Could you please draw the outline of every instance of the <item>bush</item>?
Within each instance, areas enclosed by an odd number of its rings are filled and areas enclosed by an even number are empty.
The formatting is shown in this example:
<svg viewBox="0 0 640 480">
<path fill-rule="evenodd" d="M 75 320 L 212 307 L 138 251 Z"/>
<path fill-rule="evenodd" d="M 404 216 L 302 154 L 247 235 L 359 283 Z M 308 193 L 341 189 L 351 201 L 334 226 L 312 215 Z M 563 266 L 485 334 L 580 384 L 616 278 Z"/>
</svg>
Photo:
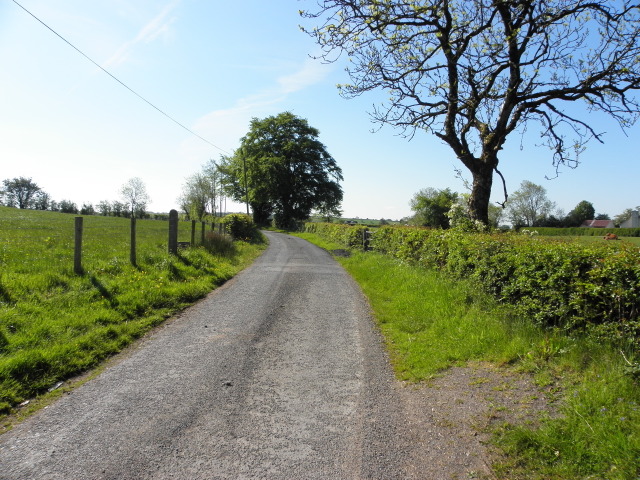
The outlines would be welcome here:
<svg viewBox="0 0 640 480">
<path fill-rule="evenodd" d="M 251 217 L 245 214 L 230 214 L 225 216 L 222 221 L 225 229 L 225 232 L 229 234 L 236 240 L 240 240 L 252 242 L 257 242 L 261 237 L 260 233 L 258 230 Z"/>
<path fill-rule="evenodd" d="M 229 256 L 233 255 L 236 251 L 232 238 L 226 235 L 219 234 L 215 232 L 207 232 L 205 238 L 204 246 L 207 251 L 215 255 Z"/>
</svg>

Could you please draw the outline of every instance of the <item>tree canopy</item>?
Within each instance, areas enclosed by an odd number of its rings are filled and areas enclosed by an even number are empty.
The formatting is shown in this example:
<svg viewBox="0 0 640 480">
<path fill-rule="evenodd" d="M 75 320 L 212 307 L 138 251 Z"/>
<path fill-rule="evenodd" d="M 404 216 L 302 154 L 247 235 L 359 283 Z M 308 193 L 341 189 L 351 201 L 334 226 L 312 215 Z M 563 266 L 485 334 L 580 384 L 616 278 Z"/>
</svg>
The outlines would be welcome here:
<svg viewBox="0 0 640 480">
<path fill-rule="evenodd" d="M 41 191 L 41 189 L 31 178 L 21 177 L 10 179 L 3 180 L 4 189 L 0 191 L 0 195 L 7 206 L 17 207 L 21 209 L 31 208 L 35 203 L 37 196 Z"/>
<path fill-rule="evenodd" d="M 585 200 L 579 202 L 574 209 L 570 211 L 565 220 L 566 226 L 571 227 L 577 227 L 581 226 L 583 222 L 587 220 L 591 220 L 595 219 L 595 209 L 592 203 Z"/>
<path fill-rule="evenodd" d="M 232 196 L 238 201 L 248 201 L 252 208 L 255 223 L 264 225 L 272 213 L 278 227 L 288 228 L 298 221 L 307 219 L 313 209 L 318 209 L 324 212 L 338 209 L 343 195 L 339 182 L 343 179 L 340 167 L 318 139 L 319 131 L 308 124 L 307 120 L 297 117 L 288 111 L 278 115 L 260 119 L 254 118 L 251 122 L 249 132 L 241 140 L 241 147 L 230 157 L 223 158 L 220 168 Z"/>
<path fill-rule="evenodd" d="M 144 217 L 147 206 L 151 201 L 151 199 L 146 190 L 146 187 L 143 181 L 138 177 L 133 177 L 126 182 L 120 189 L 121 198 L 128 207 L 131 216 L 140 218 Z"/>
<path fill-rule="evenodd" d="M 211 216 L 215 216 L 221 195 L 220 174 L 217 163 L 211 159 L 207 164 L 204 165 L 201 171 L 188 177 L 183 187 L 183 191 L 178 199 L 179 204 L 181 208 L 190 219 L 199 220 L 203 220 L 207 215 Z"/>
<path fill-rule="evenodd" d="M 532 123 L 538 123 L 543 143 L 550 148 L 553 166 L 577 166 L 579 154 L 590 139 L 602 141 L 601 134 L 588 124 L 587 113 L 601 111 L 613 117 L 623 128 L 633 124 L 640 110 L 636 92 L 640 87 L 640 7 L 632 0 L 320 0 L 317 11 L 300 13 L 321 22 L 319 26 L 306 30 L 323 49 L 323 59 L 333 61 L 343 54 L 349 58 L 348 71 L 351 82 L 340 86 L 341 93 L 349 99 L 375 89 L 382 89 L 390 95 L 388 103 L 374 107 L 372 114 L 375 121 L 400 127 L 408 137 L 420 130 L 431 132 L 447 144 L 472 175 L 473 180 L 469 206 L 473 218 L 486 223 L 494 172 L 500 175 L 498 155 L 510 134 L 523 131 Z M 584 108 L 568 107 L 568 102 L 582 101 Z M 506 202 L 507 187 L 502 177 Z"/>
<path fill-rule="evenodd" d="M 421 226 L 426 226 L 442 228 L 447 228 L 450 226 L 447 214 L 458 198 L 458 194 L 452 191 L 448 188 L 440 190 L 430 187 L 421 190 L 414 195 L 410 203 L 411 208 L 415 213 L 413 220 L 414 223 Z"/>
<path fill-rule="evenodd" d="M 538 226 L 542 223 L 555 207 L 555 203 L 548 199 L 545 188 L 526 180 L 521 183 L 520 188 L 512 194 L 508 210 L 508 216 L 514 227 L 527 226 Z"/>
</svg>

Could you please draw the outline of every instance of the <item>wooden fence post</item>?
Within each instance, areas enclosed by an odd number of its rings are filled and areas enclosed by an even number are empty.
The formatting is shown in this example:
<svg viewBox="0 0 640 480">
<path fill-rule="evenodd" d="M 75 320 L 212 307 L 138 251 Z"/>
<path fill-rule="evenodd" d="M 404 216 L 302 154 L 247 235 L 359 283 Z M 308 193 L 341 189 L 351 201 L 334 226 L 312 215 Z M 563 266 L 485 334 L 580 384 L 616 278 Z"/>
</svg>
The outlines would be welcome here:
<svg viewBox="0 0 640 480">
<path fill-rule="evenodd" d="M 136 252 L 136 220 L 135 215 L 131 217 L 130 248 L 130 263 L 135 267 L 137 263 Z"/>
<path fill-rule="evenodd" d="M 207 222 L 203 221 L 201 223 L 201 245 L 204 245 L 205 241 L 205 235 L 206 223 Z"/>
<path fill-rule="evenodd" d="M 178 226 L 178 212 L 174 209 L 172 209 L 169 214 L 169 233 L 168 250 L 170 254 L 177 255 L 177 250 Z"/>
<path fill-rule="evenodd" d="M 195 245 L 195 238 L 196 224 L 196 220 L 192 220 L 191 225 L 191 246 L 194 247 Z"/>
<path fill-rule="evenodd" d="M 83 217 L 75 217 L 75 232 L 74 265 L 74 272 L 79 275 L 83 273 L 82 262 L 82 246 L 83 224 Z"/>
</svg>

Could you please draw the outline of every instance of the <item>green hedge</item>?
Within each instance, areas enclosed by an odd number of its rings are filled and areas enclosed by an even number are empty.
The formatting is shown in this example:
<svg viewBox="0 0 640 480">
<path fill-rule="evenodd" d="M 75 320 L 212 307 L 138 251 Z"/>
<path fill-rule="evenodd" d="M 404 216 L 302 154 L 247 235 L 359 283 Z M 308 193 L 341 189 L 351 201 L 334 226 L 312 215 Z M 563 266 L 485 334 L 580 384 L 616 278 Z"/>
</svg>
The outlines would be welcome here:
<svg viewBox="0 0 640 480">
<path fill-rule="evenodd" d="M 502 302 L 511 305 L 516 313 L 529 318 L 539 325 L 574 330 L 588 329 L 598 335 L 626 343 L 637 349 L 640 338 L 640 250 L 635 246 L 621 242 L 607 242 L 588 244 L 534 236 L 511 234 L 471 234 L 457 231 L 385 226 L 377 229 L 371 240 L 373 250 L 390 255 L 400 260 L 425 267 L 441 269 L 455 278 L 471 279 Z M 339 225 L 319 225 L 313 227 L 314 233 L 336 240 L 350 234 Z"/>
<path fill-rule="evenodd" d="M 326 239 L 343 246 L 348 249 L 364 250 L 364 243 L 365 233 L 368 229 L 368 227 L 360 225 L 334 224 L 330 223 L 306 223 L 303 230 L 308 233 L 315 233 Z"/>
<path fill-rule="evenodd" d="M 251 242 L 255 242 L 260 240 L 260 234 L 258 229 L 249 215 L 235 213 L 226 215 L 222 220 L 226 233 L 230 234 L 234 240 L 241 240 Z"/>
<path fill-rule="evenodd" d="M 640 237 L 640 228 L 593 228 L 577 227 L 563 228 L 541 227 L 526 227 L 530 231 L 537 231 L 539 235 L 550 236 L 603 236 L 608 233 L 613 233 L 620 237 Z"/>
</svg>

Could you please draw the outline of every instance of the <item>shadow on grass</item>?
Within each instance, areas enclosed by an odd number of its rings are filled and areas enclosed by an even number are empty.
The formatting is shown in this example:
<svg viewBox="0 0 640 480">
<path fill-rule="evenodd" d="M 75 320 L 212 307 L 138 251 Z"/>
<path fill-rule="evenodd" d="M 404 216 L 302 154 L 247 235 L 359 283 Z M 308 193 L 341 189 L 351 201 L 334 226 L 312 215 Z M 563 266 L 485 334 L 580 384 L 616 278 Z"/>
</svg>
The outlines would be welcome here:
<svg viewBox="0 0 640 480">
<path fill-rule="evenodd" d="M 90 278 L 91 283 L 109 303 L 112 308 L 116 308 L 118 305 L 118 303 L 111 292 L 105 287 L 95 275 L 91 275 Z"/>
</svg>

